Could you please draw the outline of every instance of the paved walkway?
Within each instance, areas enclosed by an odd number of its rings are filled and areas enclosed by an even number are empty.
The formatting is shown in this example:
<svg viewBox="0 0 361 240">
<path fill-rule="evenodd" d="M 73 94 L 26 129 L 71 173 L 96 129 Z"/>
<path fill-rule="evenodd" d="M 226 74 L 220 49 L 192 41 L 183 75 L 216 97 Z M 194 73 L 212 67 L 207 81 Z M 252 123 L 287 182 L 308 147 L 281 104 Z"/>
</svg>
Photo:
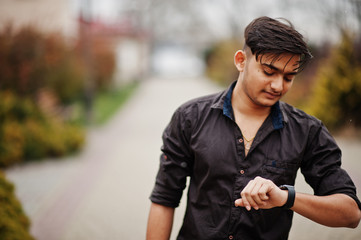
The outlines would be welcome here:
<svg viewBox="0 0 361 240">
<path fill-rule="evenodd" d="M 142 84 L 135 95 L 119 113 L 106 126 L 90 131 L 87 145 L 81 154 L 64 159 L 43 161 L 12 168 L 6 171 L 7 178 L 16 185 L 16 192 L 32 222 L 31 233 L 39 240 L 110 240 L 119 239 L 123 240 L 144 239 L 147 219 L 150 203 L 148 198 L 153 186 L 158 164 L 161 141 L 161 134 L 176 107 L 188 99 L 221 90 L 203 79 L 149 79 Z M 354 230 L 325 228 L 296 215 L 290 239 L 300 240 L 305 239 L 358 239 L 361 235 L 361 226 Z M 357 182 L 358 188 L 361 192 L 361 161 L 357 161 L 361 153 L 361 143 L 350 142 L 340 139 L 340 144 L 344 148 L 345 166 Z M 176 211 L 173 240 L 180 226 L 184 210 L 184 200 Z M 297 190 L 308 191 L 300 179 Z"/>
</svg>

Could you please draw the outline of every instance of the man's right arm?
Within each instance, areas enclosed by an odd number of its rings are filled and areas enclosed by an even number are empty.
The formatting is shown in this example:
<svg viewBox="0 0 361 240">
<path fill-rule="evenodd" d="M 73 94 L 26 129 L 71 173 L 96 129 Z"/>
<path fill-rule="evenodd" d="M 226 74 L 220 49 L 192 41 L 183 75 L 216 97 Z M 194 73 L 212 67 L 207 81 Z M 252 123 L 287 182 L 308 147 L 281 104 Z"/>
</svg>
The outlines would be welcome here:
<svg viewBox="0 0 361 240">
<path fill-rule="evenodd" d="M 174 212 L 174 208 L 168 207 L 154 203 L 152 203 L 151 206 L 148 221 L 147 231 L 146 238 L 148 240 L 169 240 L 171 233 L 173 222 Z"/>
<path fill-rule="evenodd" d="M 152 202 L 149 215 L 146 238 L 148 240 L 167 240 L 170 238 L 173 222 L 175 208 L 178 206 L 187 182 L 187 177 L 191 175 L 192 169 L 192 159 L 191 148 L 189 145 L 191 132 L 190 117 L 186 117 L 184 107 L 180 107 L 173 115 L 171 121 L 164 131 L 162 137 L 163 141 L 162 152 L 160 159 L 160 164 L 155 183 L 150 199 Z"/>
</svg>

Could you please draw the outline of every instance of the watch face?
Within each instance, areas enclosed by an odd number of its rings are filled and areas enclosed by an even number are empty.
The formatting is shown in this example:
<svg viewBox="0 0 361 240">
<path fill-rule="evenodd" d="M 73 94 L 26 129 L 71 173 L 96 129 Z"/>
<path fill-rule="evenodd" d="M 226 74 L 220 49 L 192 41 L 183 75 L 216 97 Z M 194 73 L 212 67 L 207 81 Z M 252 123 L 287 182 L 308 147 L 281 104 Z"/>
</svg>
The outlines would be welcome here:
<svg viewBox="0 0 361 240">
<path fill-rule="evenodd" d="M 282 185 L 281 184 L 280 189 L 284 190 L 288 189 L 287 190 L 291 188 L 294 189 L 294 186 L 288 185 Z"/>
</svg>

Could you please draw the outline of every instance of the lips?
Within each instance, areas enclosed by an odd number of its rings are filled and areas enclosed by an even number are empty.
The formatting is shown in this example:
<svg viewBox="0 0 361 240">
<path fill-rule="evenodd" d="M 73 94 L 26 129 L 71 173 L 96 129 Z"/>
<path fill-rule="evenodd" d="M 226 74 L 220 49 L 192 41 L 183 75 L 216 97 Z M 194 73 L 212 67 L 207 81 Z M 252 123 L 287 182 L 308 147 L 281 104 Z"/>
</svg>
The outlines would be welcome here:
<svg viewBox="0 0 361 240">
<path fill-rule="evenodd" d="M 268 98 L 274 99 L 275 98 L 279 98 L 281 95 L 281 93 L 267 92 L 266 90 L 264 93 L 266 94 Z"/>
</svg>

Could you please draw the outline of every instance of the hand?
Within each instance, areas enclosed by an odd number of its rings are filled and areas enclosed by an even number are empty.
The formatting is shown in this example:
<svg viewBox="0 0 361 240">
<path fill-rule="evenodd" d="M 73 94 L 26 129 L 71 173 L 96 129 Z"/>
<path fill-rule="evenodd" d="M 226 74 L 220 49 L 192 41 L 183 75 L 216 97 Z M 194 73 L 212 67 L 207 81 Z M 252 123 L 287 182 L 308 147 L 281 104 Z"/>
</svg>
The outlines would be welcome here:
<svg viewBox="0 0 361 240">
<path fill-rule="evenodd" d="M 282 190 L 278 187 L 270 180 L 259 177 L 254 178 L 256 179 L 250 181 L 246 186 L 241 193 L 241 198 L 235 201 L 235 206 L 244 207 L 249 211 L 253 208 L 256 210 L 261 209 L 268 209 L 282 206 L 286 203 L 288 196 L 287 190 Z"/>
</svg>

